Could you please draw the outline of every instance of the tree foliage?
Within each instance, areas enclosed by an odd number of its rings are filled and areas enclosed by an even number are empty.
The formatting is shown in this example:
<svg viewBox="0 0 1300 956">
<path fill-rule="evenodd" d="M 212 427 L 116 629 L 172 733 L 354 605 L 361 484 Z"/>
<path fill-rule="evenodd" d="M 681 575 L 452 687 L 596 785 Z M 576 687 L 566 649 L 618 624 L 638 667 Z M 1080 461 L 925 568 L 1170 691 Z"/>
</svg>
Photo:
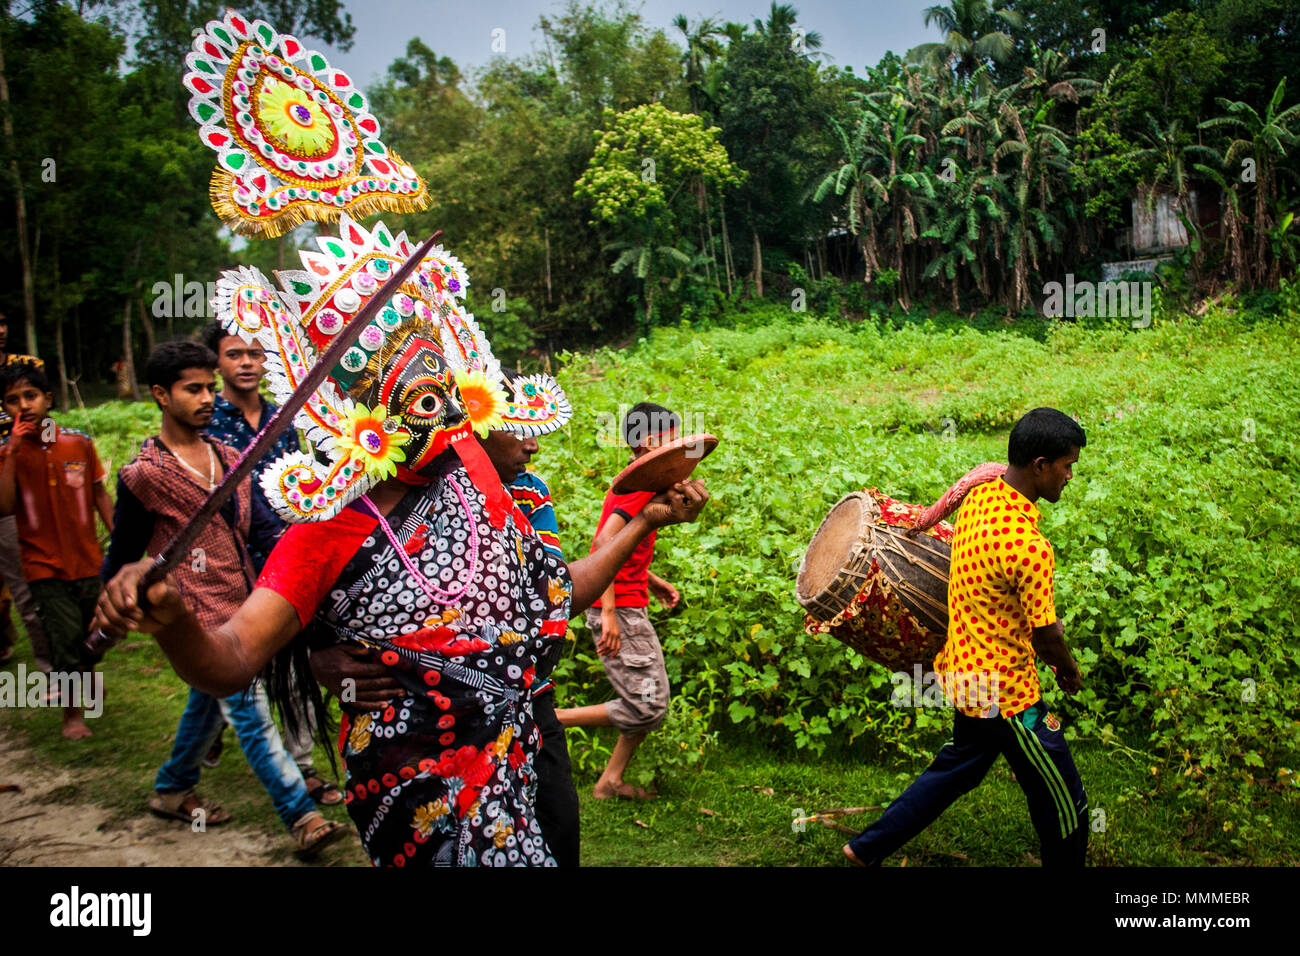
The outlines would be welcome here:
<svg viewBox="0 0 1300 956">
<path fill-rule="evenodd" d="M 1102 262 L 1132 257 L 1127 238 L 1134 204 L 1170 195 L 1191 233 L 1180 260 L 1199 289 L 1273 289 L 1295 269 L 1300 243 L 1294 215 L 1300 190 L 1294 64 L 1300 61 L 1300 13 L 1286 0 L 1154 0 L 1078 4 L 1061 0 L 954 0 L 924 13 L 936 43 L 853 71 L 821 65 L 819 32 L 790 4 L 776 3 L 748 23 L 678 16 L 668 30 L 652 27 L 626 0 L 565 0 L 539 18 L 535 49 L 468 71 L 449 50 L 416 36 L 368 94 L 387 141 L 429 180 L 433 202 L 426 212 L 388 219 L 414 235 L 440 228 L 472 272 L 471 304 L 513 361 L 543 361 L 561 345 L 619 340 L 647 324 L 717 316 L 725 303 L 811 294 L 860 316 L 871 301 L 900 308 L 1000 309 L 1011 315 L 1032 307 L 1045 284 L 1069 272 L 1095 278 Z M 7 88 L 0 202 L 19 239 L 0 250 L 6 280 L 0 301 L 21 339 L 51 358 L 62 349 L 68 378 L 107 380 L 111 363 L 198 324 L 199 316 L 155 313 L 152 289 L 177 275 L 202 284 L 236 261 L 283 268 L 315 226 L 278 240 L 230 241 L 206 203 L 212 156 L 195 137 L 180 79 L 193 30 L 223 7 L 209 0 L 38 0 L 21 16 L 0 14 Z M 338 0 L 257 0 L 237 7 L 286 31 L 346 47 L 358 30 Z M 709 131 L 735 176 L 710 159 L 639 156 L 680 134 L 704 151 L 700 132 Z M 654 158 L 657 180 L 641 177 L 644 159 Z"/>
</svg>

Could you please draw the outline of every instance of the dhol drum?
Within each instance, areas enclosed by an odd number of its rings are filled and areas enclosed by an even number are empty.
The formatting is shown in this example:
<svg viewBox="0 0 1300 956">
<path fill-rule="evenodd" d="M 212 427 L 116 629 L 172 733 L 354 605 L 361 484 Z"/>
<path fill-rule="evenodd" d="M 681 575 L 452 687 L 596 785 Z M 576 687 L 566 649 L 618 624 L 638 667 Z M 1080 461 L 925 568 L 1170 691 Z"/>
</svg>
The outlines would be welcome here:
<svg viewBox="0 0 1300 956">
<path fill-rule="evenodd" d="M 948 636 L 947 594 L 953 526 L 943 521 L 923 533 L 908 534 L 925 508 L 893 500 L 873 489 L 844 496 L 831 510 L 817 530 L 805 554 L 797 577 L 796 598 L 806 611 L 805 630 L 811 634 L 828 634 L 893 671 L 911 670 L 916 663 L 928 668 Z"/>
</svg>

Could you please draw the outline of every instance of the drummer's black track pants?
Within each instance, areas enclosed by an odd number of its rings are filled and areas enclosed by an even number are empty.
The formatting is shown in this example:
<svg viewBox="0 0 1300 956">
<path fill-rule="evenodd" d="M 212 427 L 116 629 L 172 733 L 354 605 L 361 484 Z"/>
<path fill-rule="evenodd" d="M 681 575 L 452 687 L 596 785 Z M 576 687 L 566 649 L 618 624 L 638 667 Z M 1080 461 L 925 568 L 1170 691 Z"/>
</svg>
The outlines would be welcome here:
<svg viewBox="0 0 1300 956">
<path fill-rule="evenodd" d="M 1043 866 L 1084 866 L 1089 826 L 1086 812 L 1087 798 L 1058 721 L 1050 716 L 1041 700 L 1034 707 L 1012 718 L 971 718 L 956 710 L 953 740 L 944 747 L 924 773 L 868 828 L 850 842 L 850 847 L 859 860 L 869 865 L 878 864 L 928 826 L 959 797 L 977 787 L 1000 754 L 1006 757 L 1027 800 L 1031 819 L 1040 840 Z"/>
</svg>

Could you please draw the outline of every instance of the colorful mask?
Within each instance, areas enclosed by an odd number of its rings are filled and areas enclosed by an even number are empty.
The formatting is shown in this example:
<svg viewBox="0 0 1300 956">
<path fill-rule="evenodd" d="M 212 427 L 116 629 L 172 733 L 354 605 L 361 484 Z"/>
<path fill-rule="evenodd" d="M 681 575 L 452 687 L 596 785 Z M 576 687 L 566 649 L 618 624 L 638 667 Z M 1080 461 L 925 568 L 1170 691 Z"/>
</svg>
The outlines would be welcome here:
<svg viewBox="0 0 1300 956">
<path fill-rule="evenodd" d="M 438 344 L 431 337 L 432 329 L 422 325 L 412 327 L 373 358 L 379 378 L 372 390 L 378 393 L 373 404 L 383 408 L 390 422 L 397 422 L 399 427 L 411 436 L 406 445 L 404 468 L 417 475 L 453 443 L 471 435 L 471 424 L 458 389 L 454 372 L 447 364 Z"/>
</svg>

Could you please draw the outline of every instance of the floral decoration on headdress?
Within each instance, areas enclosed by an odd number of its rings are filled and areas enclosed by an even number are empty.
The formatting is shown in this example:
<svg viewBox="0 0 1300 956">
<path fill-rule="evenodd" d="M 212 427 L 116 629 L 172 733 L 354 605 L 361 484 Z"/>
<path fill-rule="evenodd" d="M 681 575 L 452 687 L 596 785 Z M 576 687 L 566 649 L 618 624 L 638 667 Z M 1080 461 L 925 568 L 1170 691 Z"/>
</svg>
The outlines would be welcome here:
<svg viewBox="0 0 1300 956">
<path fill-rule="evenodd" d="M 489 382 L 481 370 L 456 372 L 456 382 L 475 431 L 485 438 L 490 430 L 503 428 L 504 424 L 503 414 L 509 410 L 505 392 L 499 383 Z"/>
</svg>

